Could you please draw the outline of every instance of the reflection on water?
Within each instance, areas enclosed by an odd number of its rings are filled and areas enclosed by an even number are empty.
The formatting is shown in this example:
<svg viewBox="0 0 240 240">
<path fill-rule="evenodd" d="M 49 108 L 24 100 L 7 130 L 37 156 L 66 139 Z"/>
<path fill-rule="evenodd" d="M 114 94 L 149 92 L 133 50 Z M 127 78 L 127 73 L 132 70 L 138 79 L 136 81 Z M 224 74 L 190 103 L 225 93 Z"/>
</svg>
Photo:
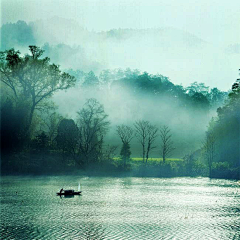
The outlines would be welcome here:
<svg viewBox="0 0 240 240">
<path fill-rule="evenodd" d="M 1 239 L 217 239 L 240 239 L 240 187 L 237 182 L 225 180 L 210 180 L 206 178 L 178 178 L 168 179 L 146 178 L 112 178 L 100 177 L 90 178 L 74 176 L 60 177 L 1 177 L 1 227 L 0 231 Z M 62 187 L 72 189 L 76 189 L 80 180 L 82 188 L 82 196 L 68 196 L 62 197 L 56 196 L 56 192 Z"/>
</svg>

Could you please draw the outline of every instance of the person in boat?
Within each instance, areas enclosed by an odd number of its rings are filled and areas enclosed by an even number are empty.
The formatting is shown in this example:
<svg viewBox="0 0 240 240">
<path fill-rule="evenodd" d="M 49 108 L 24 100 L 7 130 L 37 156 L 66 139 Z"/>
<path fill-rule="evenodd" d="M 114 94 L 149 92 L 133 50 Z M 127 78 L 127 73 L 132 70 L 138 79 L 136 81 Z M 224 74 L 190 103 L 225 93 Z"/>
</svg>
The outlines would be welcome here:
<svg viewBox="0 0 240 240">
<path fill-rule="evenodd" d="M 60 190 L 60 194 L 63 192 L 63 188 Z"/>
</svg>

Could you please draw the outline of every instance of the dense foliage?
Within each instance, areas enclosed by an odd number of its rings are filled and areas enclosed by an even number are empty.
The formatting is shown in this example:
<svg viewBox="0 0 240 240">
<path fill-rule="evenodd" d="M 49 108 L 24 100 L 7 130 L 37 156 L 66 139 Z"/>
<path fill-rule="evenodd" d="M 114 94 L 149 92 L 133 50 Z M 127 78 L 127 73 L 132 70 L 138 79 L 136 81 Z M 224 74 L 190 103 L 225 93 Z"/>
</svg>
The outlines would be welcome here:
<svg viewBox="0 0 240 240">
<path fill-rule="evenodd" d="M 185 88 L 180 85 L 174 85 L 167 77 L 160 75 L 152 75 L 146 72 L 142 73 L 137 70 L 126 69 L 106 70 L 97 75 L 92 71 L 86 73 L 80 70 L 69 69 L 65 72 L 60 71 L 60 67 L 50 62 L 49 57 L 43 57 L 43 50 L 35 46 L 29 46 L 30 55 L 22 56 L 19 51 L 12 49 L 1 52 L 0 65 L 1 83 L 1 146 L 2 158 L 1 165 L 2 173 L 43 173 L 70 172 L 89 169 L 111 173 L 133 173 L 137 175 L 172 176 L 194 175 L 206 175 L 208 168 L 210 176 L 239 178 L 240 157 L 239 153 L 240 93 L 239 80 L 234 84 L 225 104 L 227 94 L 215 88 L 210 89 L 202 83 L 194 83 Z M 175 133 L 161 122 L 159 126 L 143 118 L 132 123 L 117 125 L 114 131 L 121 143 L 120 148 L 111 143 L 111 139 L 106 139 L 106 135 L 111 129 L 109 117 L 101 103 L 93 98 L 87 99 L 73 119 L 59 114 L 51 98 L 56 92 L 74 87 L 76 82 L 77 87 L 85 91 L 96 89 L 104 94 L 105 88 L 109 91 L 127 89 L 134 98 L 152 97 L 154 101 L 161 103 L 164 99 L 182 109 L 192 109 L 197 114 L 208 114 L 210 110 L 217 108 L 218 117 L 210 122 L 204 145 L 186 155 L 180 162 L 168 161 L 175 149 L 175 143 L 172 137 Z M 131 159 L 132 149 L 132 139 L 136 139 L 138 151 L 142 158 L 142 163 L 137 165 Z M 162 162 L 149 162 L 150 156 L 155 149 L 159 149 L 159 157 L 163 158 Z M 113 156 L 121 156 L 117 162 Z"/>
<path fill-rule="evenodd" d="M 208 155 L 211 150 L 211 160 L 209 163 L 210 168 L 212 172 L 211 175 L 218 177 L 222 176 L 229 178 L 229 177 L 238 178 L 240 177 L 240 84 L 239 79 L 232 85 L 232 91 L 229 93 L 227 102 L 223 106 L 218 108 L 217 111 L 218 115 L 216 119 L 213 119 L 210 123 L 207 133 L 207 142 L 205 151 Z"/>
</svg>

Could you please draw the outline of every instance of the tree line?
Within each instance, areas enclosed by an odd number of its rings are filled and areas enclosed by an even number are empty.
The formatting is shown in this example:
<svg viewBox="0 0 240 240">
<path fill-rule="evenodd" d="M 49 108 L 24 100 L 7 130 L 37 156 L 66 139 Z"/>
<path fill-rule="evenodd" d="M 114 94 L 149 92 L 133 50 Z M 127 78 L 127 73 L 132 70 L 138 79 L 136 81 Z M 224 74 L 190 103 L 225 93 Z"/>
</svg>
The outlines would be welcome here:
<svg viewBox="0 0 240 240">
<path fill-rule="evenodd" d="M 108 115 L 105 113 L 104 108 L 96 99 L 89 99 L 81 110 L 77 114 L 76 124 L 73 119 L 65 119 L 55 112 L 55 106 L 51 101 L 51 97 L 56 91 L 67 89 L 74 86 L 76 82 L 76 78 L 68 73 L 60 71 L 59 66 L 51 63 L 49 58 L 41 58 L 43 50 L 35 46 L 29 46 L 30 55 L 21 56 L 19 51 L 12 49 L 0 53 L 1 63 L 0 68 L 3 94 L 2 99 L 3 103 L 1 107 L 1 137 L 2 141 L 1 146 L 3 157 L 2 165 L 4 170 L 4 164 L 8 165 L 9 161 L 5 161 L 5 156 L 15 153 L 26 152 L 38 152 L 45 153 L 49 150 L 56 150 L 60 151 L 64 160 L 74 159 L 74 162 L 64 164 L 73 164 L 77 163 L 80 166 L 98 163 L 105 158 L 104 154 L 108 151 L 108 159 L 114 152 L 115 146 L 109 146 L 107 150 L 103 150 L 104 137 L 108 131 L 110 123 L 107 119 Z M 150 151 L 154 148 L 153 144 L 156 138 L 158 129 L 146 121 L 137 121 L 134 126 L 136 130 L 136 135 L 131 127 L 125 125 L 117 126 L 117 133 L 123 143 L 120 154 L 123 160 L 125 166 L 126 162 L 130 157 L 130 142 L 135 134 L 142 145 L 143 157 L 143 162 L 148 160 Z M 168 153 L 165 151 L 163 155 L 165 159 Z"/>
<path fill-rule="evenodd" d="M 198 159 L 199 159 L 205 164 L 208 169 L 208 175 L 209 177 L 233 179 L 240 179 L 240 110 L 240 79 L 237 79 L 235 83 L 233 83 L 231 91 L 228 94 L 228 96 L 225 102 L 222 106 L 217 108 L 217 116 L 212 118 L 205 134 L 205 137 L 202 142 L 202 146 L 195 151 L 190 152 L 184 156 L 186 163 L 187 171 L 191 173 Z"/>
<path fill-rule="evenodd" d="M 217 109 L 217 117 L 212 119 L 209 125 L 204 142 L 203 148 L 205 156 L 207 163 L 209 167 L 209 175 L 212 177 L 239 178 L 240 178 L 240 79 L 237 79 L 235 83 L 232 86 L 231 92 L 228 94 L 228 98 L 225 104 Z"/>
<path fill-rule="evenodd" d="M 59 66 L 51 63 L 49 57 L 43 57 L 43 50 L 35 46 L 29 46 L 30 53 L 23 56 L 20 52 L 13 49 L 0 52 L 1 96 L 1 133 L 2 171 L 20 172 L 24 169 L 31 169 L 32 164 L 38 166 L 42 163 L 50 164 L 52 171 L 54 165 L 69 166 L 78 166 L 82 167 L 110 162 L 116 154 L 117 147 L 105 143 L 105 136 L 111 126 L 102 104 L 95 99 L 88 99 L 83 108 L 78 111 L 75 120 L 62 117 L 56 110 L 56 105 L 51 101 L 54 93 L 79 85 L 83 88 L 118 88 L 127 87 L 134 94 L 157 96 L 169 96 L 176 101 L 182 102 L 183 107 L 190 107 L 207 113 L 210 108 L 218 106 L 218 117 L 211 120 L 202 149 L 205 161 L 209 168 L 210 174 L 220 168 L 239 168 L 239 85 L 239 81 L 233 84 L 232 91 L 227 95 L 216 88 L 210 89 L 203 84 L 195 82 L 186 88 L 171 83 L 169 79 L 161 75 L 153 75 L 129 69 L 103 70 L 98 77 L 92 71 L 85 73 L 79 70 L 70 70 L 62 72 Z M 132 126 L 124 124 L 116 126 L 116 133 L 122 144 L 120 151 L 123 169 L 131 157 L 131 142 L 134 137 L 139 143 L 143 164 L 147 164 L 151 152 L 160 145 L 161 155 L 164 164 L 174 150 L 170 128 L 164 125 L 160 128 L 148 121 L 142 119 L 134 122 Z M 193 159 L 196 158 L 197 153 L 191 153 L 185 156 L 186 167 L 192 166 Z M 222 105 L 225 100 L 226 104 Z"/>
</svg>

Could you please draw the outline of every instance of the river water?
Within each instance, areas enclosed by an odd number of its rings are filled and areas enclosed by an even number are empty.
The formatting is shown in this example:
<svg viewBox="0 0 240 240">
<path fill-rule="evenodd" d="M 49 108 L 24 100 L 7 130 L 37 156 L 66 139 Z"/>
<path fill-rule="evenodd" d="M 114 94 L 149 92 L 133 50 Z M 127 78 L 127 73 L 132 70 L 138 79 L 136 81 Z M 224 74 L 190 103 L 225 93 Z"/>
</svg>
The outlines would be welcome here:
<svg viewBox="0 0 240 240">
<path fill-rule="evenodd" d="M 207 178 L 171 178 L 167 179 L 155 178 L 132 178 L 92 177 L 70 176 L 46 177 L 1 177 L 1 227 L 0 234 L 2 239 L 134 239 L 189 239 L 204 239 L 240 239 L 240 186 L 238 182 L 225 180 L 211 180 Z M 79 181 L 81 185 L 82 195 L 69 198 L 56 196 L 56 192 L 62 188 L 73 188 L 77 190 Z"/>
</svg>

